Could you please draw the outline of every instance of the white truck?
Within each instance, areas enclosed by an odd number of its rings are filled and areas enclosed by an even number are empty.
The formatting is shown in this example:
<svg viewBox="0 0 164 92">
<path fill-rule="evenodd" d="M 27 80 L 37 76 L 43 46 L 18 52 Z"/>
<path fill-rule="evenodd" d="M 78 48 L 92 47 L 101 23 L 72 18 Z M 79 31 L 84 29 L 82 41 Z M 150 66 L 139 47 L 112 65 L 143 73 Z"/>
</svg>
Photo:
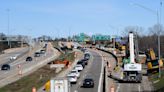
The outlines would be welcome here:
<svg viewBox="0 0 164 92">
<path fill-rule="evenodd" d="M 134 47 L 134 36 L 132 32 L 130 32 L 129 35 L 129 42 L 130 56 L 130 62 L 126 64 L 124 64 L 123 74 L 124 76 L 123 77 L 123 81 L 128 81 L 133 82 L 131 81 L 136 82 L 141 82 L 142 80 L 142 72 L 141 74 L 142 69 L 142 65 L 138 63 L 135 62 Z"/>
<path fill-rule="evenodd" d="M 54 78 L 56 79 L 51 79 L 50 82 L 50 92 L 70 92 L 70 84 L 67 78 Z"/>
</svg>

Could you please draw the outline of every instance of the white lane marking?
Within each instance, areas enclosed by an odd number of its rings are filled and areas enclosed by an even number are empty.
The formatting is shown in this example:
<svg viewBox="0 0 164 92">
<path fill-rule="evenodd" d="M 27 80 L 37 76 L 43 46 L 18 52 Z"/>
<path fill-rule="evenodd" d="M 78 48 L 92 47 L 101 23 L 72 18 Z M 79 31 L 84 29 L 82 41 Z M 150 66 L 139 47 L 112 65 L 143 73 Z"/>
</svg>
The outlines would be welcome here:
<svg viewBox="0 0 164 92">
<path fill-rule="evenodd" d="M 98 88 L 98 92 L 101 92 L 101 88 L 102 84 L 101 85 L 102 81 L 102 77 L 103 71 L 104 60 L 103 62 L 104 57 L 103 59 L 102 54 L 98 53 L 101 57 L 102 59 L 102 63 L 100 76 L 99 81 Z"/>
<path fill-rule="evenodd" d="M 141 87 L 142 86 L 138 85 L 138 91 L 141 92 Z"/>
<path fill-rule="evenodd" d="M 116 91 L 117 92 L 119 92 L 120 86 L 120 84 L 118 84 Z"/>
</svg>

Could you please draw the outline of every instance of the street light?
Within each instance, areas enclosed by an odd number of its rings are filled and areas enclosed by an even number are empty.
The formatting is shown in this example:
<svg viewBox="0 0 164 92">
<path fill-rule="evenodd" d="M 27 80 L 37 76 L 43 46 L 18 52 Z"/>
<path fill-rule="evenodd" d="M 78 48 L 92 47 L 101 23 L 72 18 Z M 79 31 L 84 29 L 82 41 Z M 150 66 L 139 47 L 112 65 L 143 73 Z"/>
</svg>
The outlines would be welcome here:
<svg viewBox="0 0 164 92">
<path fill-rule="evenodd" d="M 157 20 L 158 32 L 158 63 L 160 63 L 160 30 L 161 32 L 160 23 L 161 25 L 160 21 L 161 22 L 159 17 L 159 13 L 157 9 L 157 11 L 151 9 L 139 4 L 133 3 L 130 4 L 133 5 L 134 5 L 142 8 L 156 15 L 157 16 Z M 160 66 L 159 64 L 159 79 L 161 77 L 161 73 Z M 161 13 L 162 1 L 160 1 L 160 15 Z"/>
<path fill-rule="evenodd" d="M 9 12 L 10 14 L 10 9 L 5 10 L 7 11 L 7 24 L 8 36 L 8 45 L 11 49 L 11 44 L 9 35 L 10 31 L 10 19 Z"/>
</svg>

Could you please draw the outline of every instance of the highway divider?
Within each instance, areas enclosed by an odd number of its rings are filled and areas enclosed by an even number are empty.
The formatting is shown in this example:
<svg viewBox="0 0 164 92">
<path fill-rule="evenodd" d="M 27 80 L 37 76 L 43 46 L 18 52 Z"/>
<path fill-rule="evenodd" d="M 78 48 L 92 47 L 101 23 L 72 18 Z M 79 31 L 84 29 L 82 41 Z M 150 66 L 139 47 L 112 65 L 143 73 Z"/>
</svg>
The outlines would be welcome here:
<svg viewBox="0 0 164 92">
<path fill-rule="evenodd" d="M 117 62 L 115 63 L 119 63 L 118 62 L 117 56 L 112 53 L 113 52 L 108 51 L 98 48 L 97 49 L 110 54 L 114 57 Z"/>
</svg>

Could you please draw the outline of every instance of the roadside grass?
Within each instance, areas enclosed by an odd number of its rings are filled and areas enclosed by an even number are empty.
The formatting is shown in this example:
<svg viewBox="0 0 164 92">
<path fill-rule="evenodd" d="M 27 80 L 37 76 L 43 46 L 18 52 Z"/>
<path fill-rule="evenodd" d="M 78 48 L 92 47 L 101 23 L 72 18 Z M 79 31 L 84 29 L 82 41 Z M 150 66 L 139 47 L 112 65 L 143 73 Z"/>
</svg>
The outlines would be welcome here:
<svg viewBox="0 0 164 92">
<path fill-rule="evenodd" d="M 152 81 L 154 89 L 157 90 L 164 88 L 164 70 L 161 70 L 161 78 L 158 77 L 158 73 L 154 74 L 149 76 L 149 80 Z"/>
<path fill-rule="evenodd" d="M 0 87 L 0 92 L 31 92 L 33 87 L 37 87 L 35 88 L 38 89 L 41 87 L 49 80 L 53 77 L 54 77 L 58 74 L 55 73 L 55 69 L 50 69 L 50 67 L 48 64 L 46 65 L 34 72 L 29 75 L 26 76 L 21 78 L 21 79 L 15 82 L 5 86 L 1 88 Z M 69 53 L 65 54 L 61 54 L 58 59 L 62 59 L 61 58 L 65 60 L 68 60 L 72 62 L 74 61 L 74 53 Z"/>
</svg>

